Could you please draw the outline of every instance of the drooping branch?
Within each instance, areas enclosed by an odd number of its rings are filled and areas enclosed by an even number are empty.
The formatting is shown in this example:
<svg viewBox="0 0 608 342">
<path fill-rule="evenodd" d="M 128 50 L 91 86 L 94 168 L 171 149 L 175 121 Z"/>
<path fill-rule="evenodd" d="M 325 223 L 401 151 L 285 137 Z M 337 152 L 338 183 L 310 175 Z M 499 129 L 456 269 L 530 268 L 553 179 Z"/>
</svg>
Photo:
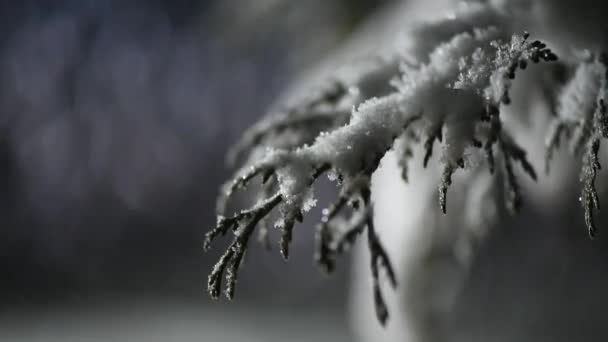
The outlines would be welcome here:
<svg viewBox="0 0 608 342">
<path fill-rule="evenodd" d="M 232 299 L 238 270 L 250 238 L 257 226 L 274 211 L 279 215 L 275 226 L 281 230 L 280 251 L 287 259 L 294 226 L 316 202 L 313 193 L 314 183 L 321 174 L 329 171 L 330 178 L 339 182 L 339 197 L 323 211 L 323 218 L 317 228 L 315 259 L 326 272 L 334 269 L 336 256 L 347 250 L 366 228 L 370 253 L 377 316 L 382 323 L 386 322 L 388 314 L 379 284 L 379 266 L 385 269 L 391 285 L 396 286 L 396 275 L 373 227 L 370 179 L 385 154 L 398 143 L 406 153 L 400 163 L 405 174 L 413 146 L 423 141 L 426 152 L 423 162 L 426 167 L 432 155 L 433 147 L 437 142 L 442 148 L 443 174 L 439 190 L 441 208 L 445 213 L 447 193 L 454 171 L 466 167 L 465 149 L 471 146 L 484 148 L 490 169 L 494 170 L 493 147 L 501 151 L 512 191 L 518 199 L 519 193 L 512 164 L 517 161 L 530 176 L 535 177 L 534 171 L 525 157 L 525 151 L 511 140 L 500 119 L 500 106 L 510 104 L 509 90 L 516 70 L 527 68 L 528 62 L 551 61 L 556 59 L 555 55 L 540 42 L 529 42 L 527 34 L 514 36 L 508 43 L 500 40 L 506 35 L 496 27 L 491 26 L 457 34 L 439 43 L 421 64 L 405 66 L 392 82 L 392 90 L 375 98 L 363 99 L 354 106 L 346 124 L 333 127 L 338 121 L 332 121 L 327 130 L 320 130 L 316 122 L 326 117 L 319 110 L 328 110 L 326 118 L 335 118 L 342 101 L 350 101 L 342 90 L 353 85 L 345 85 L 334 93 L 330 92 L 303 106 L 307 111 L 287 110 L 290 115 L 280 119 L 273 119 L 254 128 L 243 142 L 251 147 L 252 165 L 243 169 L 225 186 L 218 202 L 219 223 L 207 234 L 205 248 L 218 236 L 233 232 L 233 240 L 214 268 L 209 278 L 209 292 L 214 299 L 219 295 L 224 274 L 226 279 L 226 295 Z M 225 217 L 226 204 L 237 190 L 247 187 L 254 177 L 268 183 L 258 203 L 229 217 Z M 273 141 L 279 131 L 290 131 L 308 136 L 317 134 L 313 141 L 293 140 L 302 144 L 298 147 Z M 252 151 L 266 142 L 273 148 L 262 157 Z M 373 78 L 361 76 L 355 87 L 365 88 L 365 81 Z"/>
<path fill-rule="evenodd" d="M 580 174 L 580 179 L 582 187 L 580 201 L 584 211 L 585 225 L 591 238 L 596 234 L 596 228 L 593 218 L 593 211 L 599 209 L 599 198 L 595 186 L 595 181 L 601 166 L 599 162 L 598 155 L 602 139 L 608 138 L 608 115 L 605 102 L 608 89 L 608 65 L 604 54 L 590 56 L 579 64 L 575 73 L 560 95 L 558 105 L 558 112 L 546 141 L 546 161 L 550 160 L 555 150 L 559 147 L 561 137 L 564 136 L 569 139 L 571 152 L 576 155 L 582 152 L 582 166 Z"/>
<path fill-rule="evenodd" d="M 325 271 L 330 272 L 334 269 L 336 255 L 344 252 L 354 243 L 355 239 L 367 228 L 367 237 L 370 254 L 370 264 L 372 273 L 375 309 L 379 321 L 384 325 L 388 318 L 387 306 L 380 290 L 379 267 L 384 267 L 391 286 L 396 287 L 397 283 L 396 276 L 387 253 L 382 246 L 373 224 L 373 207 L 370 201 L 370 175 L 361 174 L 345 185 L 336 202 L 330 205 L 330 207 L 324 210 L 322 221 L 317 227 L 315 260 Z M 343 212 L 347 207 L 349 203 L 353 213 L 348 219 L 337 215 L 345 215 Z"/>
<path fill-rule="evenodd" d="M 444 167 L 441 177 L 439 188 L 439 198 L 440 208 L 445 215 L 447 211 L 447 192 L 449 187 L 452 183 L 452 176 L 455 171 L 459 168 L 464 168 L 464 163 L 463 159 L 459 159 L 456 163 L 447 163 Z"/>
<path fill-rule="evenodd" d="M 371 255 L 370 260 L 373 282 L 373 288 L 375 309 L 378 320 L 383 325 L 385 325 L 389 315 L 386 303 L 384 299 L 380 288 L 379 267 L 382 266 L 385 270 L 391 286 L 394 288 L 397 286 L 396 276 L 387 253 L 380 243 L 379 239 L 374 227 L 372 214 L 372 210 L 370 209 L 366 218 L 368 244 Z"/>
<path fill-rule="evenodd" d="M 583 165 L 581 173 L 581 180 L 583 186 L 580 200 L 584 210 L 585 223 L 587 227 L 590 237 L 595 237 L 596 227 L 593 218 L 593 209 L 599 209 L 599 201 L 597 192 L 595 188 L 595 180 L 598 172 L 601 168 L 598 158 L 598 154 L 600 146 L 600 142 L 599 138 L 595 137 L 588 142 L 587 149 L 584 154 L 583 161 Z"/>
<path fill-rule="evenodd" d="M 208 279 L 208 290 L 212 298 L 218 298 L 220 293 L 222 280 L 222 276 L 226 271 L 226 279 L 227 285 L 226 294 L 229 299 L 233 299 L 237 278 L 237 274 L 250 237 L 259 221 L 270 213 L 282 200 L 282 195 L 278 193 L 251 209 L 244 211 L 229 218 L 220 218 L 216 227 L 206 235 L 205 242 L 205 249 L 209 249 L 212 241 L 220 234 L 224 235 L 229 229 L 233 230 L 235 238 L 215 266 Z"/>
</svg>

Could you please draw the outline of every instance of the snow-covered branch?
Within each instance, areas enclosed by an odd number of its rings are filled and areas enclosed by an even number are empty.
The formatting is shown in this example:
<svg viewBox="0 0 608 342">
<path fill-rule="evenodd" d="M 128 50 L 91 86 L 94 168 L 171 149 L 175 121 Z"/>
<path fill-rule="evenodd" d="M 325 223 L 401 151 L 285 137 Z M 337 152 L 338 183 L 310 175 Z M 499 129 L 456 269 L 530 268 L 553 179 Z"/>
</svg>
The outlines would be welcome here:
<svg viewBox="0 0 608 342">
<path fill-rule="evenodd" d="M 608 138 L 608 118 L 606 110 L 606 95 L 608 83 L 608 60 L 604 54 L 591 55 L 584 61 L 579 64 L 573 77 L 561 92 L 559 99 L 557 113 L 546 140 L 547 149 L 546 160 L 547 168 L 554 151 L 559 147 L 562 135 L 570 140 L 570 149 L 573 154 L 583 153 L 580 179 L 582 186 L 580 201 L 584 211 L 585 223 L 591 237 L 595 236 L 596 228 L 593 218 L 593 211 L 599 209 L 599 200 L 595 185 L 596 176 L 601 167 L 598 158 L 601 139 Z"/>
<path fill-rule="evenodd" d="M 377 316 L 383 324 L 389 316 L 379 286 L 379 266 L 383 267 L 391 284 L 397 285 L 393 269 L 373 226 L 370 179 L 385 154 L 394 148 L 405 180 L 415 182 L 406 175 L 415 145 L 422 144 L 425 153 L 423 163 L 425 167 L 433 156 L 435 144 L 441 146 L 442 171 L 438 187 L 440 208 L 445 213 L 448 207 L 448 192 L 454 172 L 470 169 L 478 164 L 473 158 L 481 156 L 491 174 L 501 176 L 505 205 L 514 213 L 522 206 L 522 192 L 517 177 L 517 166 L 535 181 L 538 175 L 527 158 L 526 151 L 503 124 L 501 109 L 512 102 L 510 90 L 518 73 L 540 62 L 557 62 L 557 55 L 541 41 L 531 39 L 527 32 L 513 34 L 508 15 L 485 5 L 471 5 L 453 17 L 417 27 L 415 43 L 405 52 L 398 47 L 392 57 L 384 58 L 375 68 L 363 68 L 346 80 L 335 78 L 303 100 L 277 110 L 248 131 L 232 153 L 233 161 L 245 155 L 245 165 L 224 187 L 218 205 L 218 224 L 207 234 L 205 249 L 218 236 L 233 232 L 234 239 L 209 276 L 209 292 L 214 299 L 219 296 L 223 275 L 227 282 L 226 296 L 233 298 L 237 272 L 251 235 L 258 225 L 265 238 L 267 230 L 262 222 L 277 211 L 279 217 L 274 226 L 281 230 L 280 252 L 287 259 L 294 225 L 315 205 L 314 186 L 320 175 L 327 174 L 339 187 L 338 198 L 325 209 L 316 233 L 317 248 L 315 259 L 324 270 L 332 272 L 336 256 L 345 251 L 367 228 Z M 581 200 L 589 233 L 594 234 L 593 210 L 600 206 L 594 183 L 599 168 L 598 153 L 601 138 L 608 136 L 605 96 L 607 82 L 605 58 L 600 54 L 578 64 L 576 73 L 563 90 L 557 102 L 557 115 L 547 140 L 547 163 L 563 135 L 570 139 L 575 153 L 583 149 L 582 188 Z M 263 180 L 258 203 L 231 216 L 225 216 L 226 204 L 237 190 L 248 187 L 255 177 Z"/>
</svg>

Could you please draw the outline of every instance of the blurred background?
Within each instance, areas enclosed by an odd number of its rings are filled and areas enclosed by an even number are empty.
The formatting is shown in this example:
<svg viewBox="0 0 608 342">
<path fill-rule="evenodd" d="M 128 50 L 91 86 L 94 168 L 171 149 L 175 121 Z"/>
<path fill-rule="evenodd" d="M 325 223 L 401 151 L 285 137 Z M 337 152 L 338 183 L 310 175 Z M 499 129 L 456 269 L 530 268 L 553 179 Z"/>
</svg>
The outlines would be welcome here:
<svg viewBox="0 0 608 342">
<path fill-rule="evenodd" d="M 288 263 L 283 262 L 276 247 L 269 253 L 255 245 L 241 274 L 235 302 L 211 301 L 206 294 L 206 276 L 225 245 L 217 244 L 210 253 L 202 254 L 203 235 L 215 222 L 214 205 L 219 186 L 231 172 L 224 165 L 224 153 L 246 127 L 254 122 L 295 77 L 337 47 L 383 1 L 373 0 L 319 0 L 297 1 L 275 0 L 8 0 L 0 2 L 0 265 L 2 269 L 0 312 L 0 341 L 310 341 L 351 341 L 346 315 L 348 260 L 331 279 L 322 275 L 312 263 L 312 234 L 296 234 L 292 256 Z"/>
</svg>

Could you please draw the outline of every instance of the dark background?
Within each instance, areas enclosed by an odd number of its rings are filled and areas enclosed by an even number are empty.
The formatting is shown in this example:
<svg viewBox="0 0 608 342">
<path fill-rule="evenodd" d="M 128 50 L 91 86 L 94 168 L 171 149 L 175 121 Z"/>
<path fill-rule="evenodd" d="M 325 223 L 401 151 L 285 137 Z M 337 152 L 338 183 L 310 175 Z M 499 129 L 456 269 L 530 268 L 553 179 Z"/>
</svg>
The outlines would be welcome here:
<svg viewBox="0 0 608 342">
<path fill-rule="evenodd" d="M 346 260 L 340 272 L 328 280 L 312 264 L 311 234 L 296 234 L 293 257 L 285 264 L 275 249 L 268 254 L 257 245 L 250 254 L 240 279 L 236 302 L 212 302 L 206 297 L 206 276 L 225 245 L 219 243 L 211 253 L 202 253 L 203 234 L 214 224 L 214 204 L 219 186 L 230 174 L 223 161 L 227 147 L 258 117 L 298 74 L 334 49 L 380 2 L 368 0 L 312 1 L 88 0 L 25 0 L 0 2 L 0 258 L 1 280 L 0 340 L 23 341 L 61 341 L 166 340 L 235 341 L 241 338 L 226 331 L 233 320 L 263 322 L 236 330 L 250 341 L 265 337 L 281 339 L 280 330 L 268 329 L 278 321 L 324 340 L 348 339 L 345 304 Z"/>
</svg>

